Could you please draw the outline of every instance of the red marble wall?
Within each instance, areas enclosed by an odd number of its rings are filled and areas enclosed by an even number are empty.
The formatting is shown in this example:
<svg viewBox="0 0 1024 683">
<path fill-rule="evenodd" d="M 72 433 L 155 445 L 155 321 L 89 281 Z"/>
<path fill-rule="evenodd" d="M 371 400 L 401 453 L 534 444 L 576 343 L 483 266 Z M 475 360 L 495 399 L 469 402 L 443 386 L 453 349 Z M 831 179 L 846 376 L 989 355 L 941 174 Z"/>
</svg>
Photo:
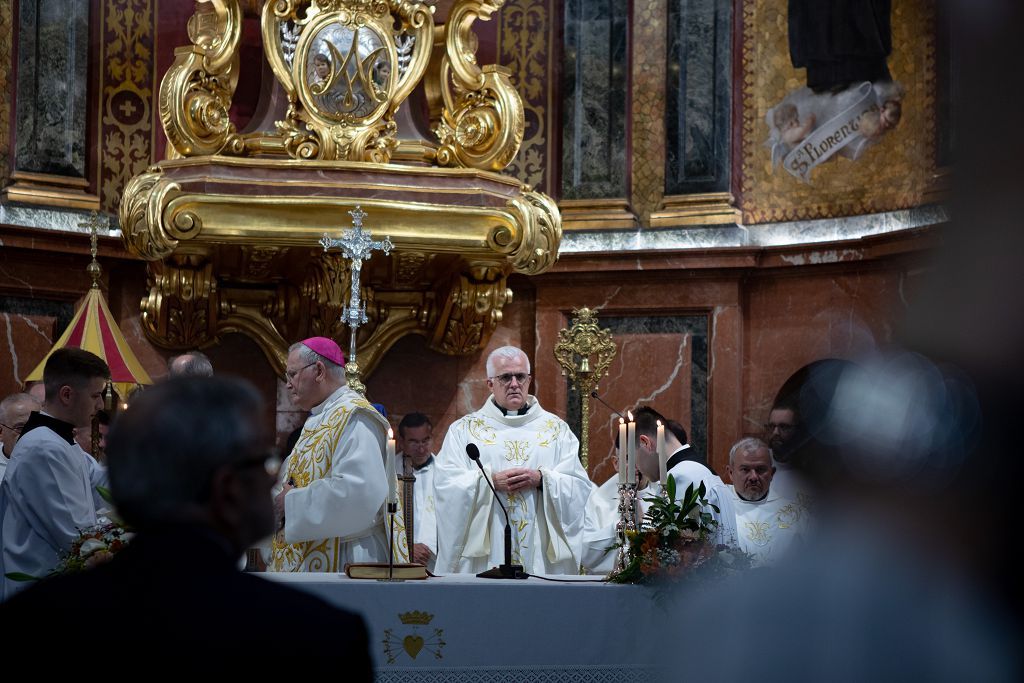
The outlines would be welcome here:
<svg viewBox="0 0 1024 683">
<path fill-rule="evenodd" d="M 722 473 L 730 444 L 745 434 L 756 433 L 778 388 L 796 369 L 821 358 L 855 359 L 887 344 L 912 300 L 916 274 L 923 272 L 933 239 L 928 230 L 859 240 L 856 249 L 809 247 L 710 250 L 705 252 L 608 254 L 597 257 L 564 256 L 551 273 L 534 278 L 510 277 L 514 298 L 504 309 L 504 318 L 484 351 L 459 358 L 429 350 L 421 337 L 400 339 L 366 381 L 370 398 L 385 405 L 395 426 L 406 412 L 422 410 L 435 422 L 435 449 L 451 422 L 481 405 L 487 396 L 485 361 L 490 350 L 508 344 L 520 346 L 532 357 L 535 380 L 532 390 L 546 408 L 565 416 L 568 389 L 552 351 L 574 308 L 588 306 L 599 309 L 599 317 L 643 318 L 704 316 L 707 327 L 707 451 L 711 464 Z M 687 331 L 636 331 L 615 335 L 620 351 L 599 391 L 616 410 L 646 404 L 678 420 L 692 433 L 689 351 L 694 341 Z M 87 239 L 83 236 L 33 236 L 11 229 L 0 229 L 0 297 L 76 302 L 87 290 Z M 140 326 L 139 303 L 146 291 L 144 264 L 128 259 L 115 240 L 101 240 L 100 258 L 105 268 L 103 282 L 112 313 L 144 367 L 156 381 L 165 375 L 168 352 L 149 343 Z M 241 376 L 253 381 L 268 402 L 267 421 L 283 438 L 302 417 L 292 410 L 280 383 L 255 343 L 241 335 L 228 335 L 206 350 L 219 374 Z M 26 375 L 48 351 L 55 334 L 53 316 L 0 311 L 0 394 L 18 391 L 17 375 Z M 590 472 L 598 482 L 612 475 L 610 459 L 615 423 L 607 409 L 592 400 Z"/>
</svg>

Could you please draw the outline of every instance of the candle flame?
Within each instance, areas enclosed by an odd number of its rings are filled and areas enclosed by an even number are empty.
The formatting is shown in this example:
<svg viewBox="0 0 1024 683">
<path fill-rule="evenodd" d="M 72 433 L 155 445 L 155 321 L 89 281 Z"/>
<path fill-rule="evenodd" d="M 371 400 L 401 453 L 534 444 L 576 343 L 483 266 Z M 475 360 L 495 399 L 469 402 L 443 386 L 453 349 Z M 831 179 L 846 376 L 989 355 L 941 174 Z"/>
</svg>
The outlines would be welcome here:
<svg viewBox="0 0 1024 683">
<path fill-rule="evenodd" d="M 627 411 L 628 420 L 631 422 L 635 421 L 634 420 L 633 416 L 631 412 L 632 411 Z"/>
<path fill-rule="evenodd" d="M 621 417 L 619 419 L 620 424 L 625 424 L 625 419 Z"/>
<path fill-rule="evenodd" d="M 394 438 L 394 436 L 393 429 L 389 427 L 388 432 L 388 438 L 389 440 Z"/>
<path fill-rule="evenodd" d="M 657 426 L 660 427 L 662 426 L 662 422 L 659 420 L 657 420 Z"/>
</svg>

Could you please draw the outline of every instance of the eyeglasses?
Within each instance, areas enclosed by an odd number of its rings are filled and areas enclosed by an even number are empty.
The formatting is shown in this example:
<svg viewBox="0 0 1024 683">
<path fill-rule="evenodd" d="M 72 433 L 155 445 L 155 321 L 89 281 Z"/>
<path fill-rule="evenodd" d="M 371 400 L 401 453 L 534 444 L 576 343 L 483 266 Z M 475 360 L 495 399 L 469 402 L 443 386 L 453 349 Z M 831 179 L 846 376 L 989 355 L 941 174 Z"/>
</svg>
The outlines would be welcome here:
<svg viewBox="0 0 1024 683">
<path fill-rule="evenodd" d="M 766 423 L 764 426 L 765 431 L 769 433 L 777 430 L 781 433 L 790 433 L 796 429 L 796 425 L 783 423 Z"/>
<path fill-rule="evenodd" d="M 316 365 L 316 361 L 315 361 L 295 370 L 287 370 L 285 373 L 286 379 L 289 381 L 293 381 L 297 375 L 306 369 L 314 365 Z"/>
<path fill-rule="evenodd" d="M 24 427 L 24 423 L 20 425 L 15 425 L 13 426 L 0 423 L 0 427 L 11 430 L 20 435 Z"/>
<path fill-rule="evenodd" d="M 524 384 L 531 378 L 531 375 L 526 373 L 507 373 L 491 378 L 493 380 L 497 380 L 504 386 L 509 386 L 514 378 L 520 386 Z"/>
</svg>

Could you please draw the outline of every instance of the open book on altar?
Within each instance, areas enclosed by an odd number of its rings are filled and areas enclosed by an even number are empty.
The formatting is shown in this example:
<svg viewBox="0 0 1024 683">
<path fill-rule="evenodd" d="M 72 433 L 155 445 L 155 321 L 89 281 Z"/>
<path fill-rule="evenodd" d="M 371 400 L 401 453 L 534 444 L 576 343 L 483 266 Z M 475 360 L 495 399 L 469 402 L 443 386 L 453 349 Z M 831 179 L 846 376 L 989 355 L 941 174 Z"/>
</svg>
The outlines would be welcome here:
<svg viewBox="0 0 1024 683">
<path fill-rule="evenodd" d="M 350 563 L 345 566 L 345 572 L 348 577 L 354 579 L 386 579 L 390 578 L 406 580 L 414 580 L 425 579 L 429 576 L 426 566 L 418 563 L 395 563 L 390 572 L 388 563 Z"/>
</svg>

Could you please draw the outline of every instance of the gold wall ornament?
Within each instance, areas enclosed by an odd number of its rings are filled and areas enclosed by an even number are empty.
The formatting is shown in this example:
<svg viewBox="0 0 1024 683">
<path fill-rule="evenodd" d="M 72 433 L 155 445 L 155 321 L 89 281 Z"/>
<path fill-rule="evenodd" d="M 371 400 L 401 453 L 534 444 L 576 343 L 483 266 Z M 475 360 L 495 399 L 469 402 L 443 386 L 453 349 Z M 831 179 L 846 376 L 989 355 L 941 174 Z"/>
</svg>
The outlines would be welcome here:
<svg viewBox="0 0 1024 683">
<path fill-rule="evenodd" d="M 175 49 L 175 61 L 164 77 L 160 89 L 160 118 L 170 146 L 180 157 L 221 153 L 238 154 L 244 151 L 245 145 L 230 119 L 229 112 L 239 73 L 239 46 L 241 37 L 242 13 L 238 0 L 196 0 L 196 11 L 189 20 L 188 32 L 192 45 Z"/>
<path fill-rule="evenodd" d="M 478 19 L 486 21 L 504 5 L 504 0 L 456 0 L 445 26 L 445 53 L 439 69 L 439 87 L 443 105 L 432 128 L 441 145 L 437 152 L 438 165 L 469 167 L 485 170 L 503 170 L 516 155 L 522 142 L 525 126 L 523 102 L 510 80 L 511 71 L 499 65 L 478 66 L 476 56 L 477 40 L 471 25 Z"/>
<path fill-rule="evenodd" d="M 285 120 L 277 123 L 277 134 L 284 139 L 283 149 L 293 158 L 388 162 L 398 145 L 395 112 L 421 80 L 430 58 L 434 26 L 432 10 L 427 4 L 394 0 L 281 0 L 264 4 L 261 31 L 269 63 L 292 103 Z M 258 140 L 246 140 L 251 147 L 258 146 Z"/>
<path fill-rule="evenodd" d="M 609 367 L 617 352 L 617 348 L 609 331 L 601 328 L 598 324 L 595 311 L 585 307 L 572 312 L 573 319 L 570 327 L 559 330 L 559 340 L 554 349 L 554 356 L 566 375 L 579 392 L 581 403 L 580 459 L 584 468 L 588 468 L 589 440 L 590 396 Z"/>
</svg>

